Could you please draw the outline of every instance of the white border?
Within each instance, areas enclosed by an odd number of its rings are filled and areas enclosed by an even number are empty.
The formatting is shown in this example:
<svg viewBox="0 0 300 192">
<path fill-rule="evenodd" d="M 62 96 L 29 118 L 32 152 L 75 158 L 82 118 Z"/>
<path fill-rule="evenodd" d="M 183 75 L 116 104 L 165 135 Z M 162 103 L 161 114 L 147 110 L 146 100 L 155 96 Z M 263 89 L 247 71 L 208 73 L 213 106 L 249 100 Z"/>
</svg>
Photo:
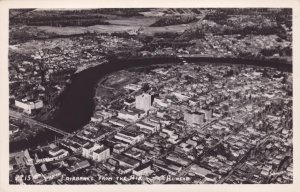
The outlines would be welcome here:
<svg viewBox="0 0 300 192">
<path fill-rule="evenodd" d="M 9 191 L 15 192 L 24 191 L 51 191 L 55 190 L 62 191 L 117 191 L 130 191 L 134 190 L 143 191 L 158 191 L 162 190 L 171 191 L 224 191 L 270 191 L 274 192 L 283 191 L 296 191 L 300 190 L 299 179 L 299 127 L 299 103 L 300 94 L 299 86 L 300 82 L 299 75 L 299 56 L 296 54 L 299 53 L 299 32 L 300 0 L 254 0 L 250 1 L 234 0 L 216 0 L 212 1 L 206 0 L 199 1 L 195 0 L 151 0 L 146 1 L 136 0 L 86 0 L 82 1 L 68 0 L 4 0 L 0 1 L 0 25 L 1 23 L 0 40 L 1 44 L 0 49 L 0 130 L 0 192 Z M 137 8 L 141 7 L 150 8 L 161 8 L 178 7 L 183 8 L 200 7 L 198 8 L 207 7 L 215 8 L 224 7 L 240 8 L 255 7 L 268 7 L 279 8 L 277 7 L 293 8 L 293 93 L 294 91 L 293 100 L 294 106 L 293 113 L 294 127 L 293 131 L 294 137 L 294 161 L 293 165 L 294 169 L 294 175 L 293 184 L 281 185 L 282 184 L 249 185 L 245 184 L 241 185 L 219 185 L 215 184 L 209 185 L 201 184 L 203 185 L 91 185 L 63 185 L 59 186 L 47 185 L 38 186 L 40 185 L 31 186 L 9 185 L 8 181 L 9 165 L 9 154 L 8 149 L 9 143 L 8 139 L 9 135 L 8 130 L 8 76 L 8 12 L 9 8 L 115 8 Z"/>
</svg>

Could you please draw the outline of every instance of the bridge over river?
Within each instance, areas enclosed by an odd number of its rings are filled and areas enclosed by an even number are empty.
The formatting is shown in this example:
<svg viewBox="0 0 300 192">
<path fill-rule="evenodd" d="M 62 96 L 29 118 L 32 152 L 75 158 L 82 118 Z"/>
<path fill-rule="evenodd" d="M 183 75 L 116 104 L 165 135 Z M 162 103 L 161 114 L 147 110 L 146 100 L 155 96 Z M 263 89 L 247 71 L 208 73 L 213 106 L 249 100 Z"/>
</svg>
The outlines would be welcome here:
<svg viewBox="0 0 300 192">
<path fill-rule="evenodd" d="M 29 117 L 28 117 L 21 113 L 14 111 L 10 110 L 9 112 L 9 116 L 10 116 L 17 119 L 21 119 L 32 125 L 37 125 L 49 130 L 53 131 L 60 134 L 64 136 L 70 136 L 71 134 L 66 132 L 62 130 L 49 125 L 43 123 Z"/>
</svg>

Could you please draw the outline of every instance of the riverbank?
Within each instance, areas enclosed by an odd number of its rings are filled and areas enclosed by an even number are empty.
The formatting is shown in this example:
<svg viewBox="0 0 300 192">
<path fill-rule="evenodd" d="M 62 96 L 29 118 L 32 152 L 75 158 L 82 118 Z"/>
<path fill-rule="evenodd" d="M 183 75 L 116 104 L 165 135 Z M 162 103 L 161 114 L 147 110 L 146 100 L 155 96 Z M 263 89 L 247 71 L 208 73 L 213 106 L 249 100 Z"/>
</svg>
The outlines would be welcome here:
<svg viewBox="0 0 300 192">
<path fill-rule="evenodd" d="M 133 67 L 143 67 L 155 64 L 162 64 L 179 63 L 180 61 L 178 57 L 157 57 L 155 58 L 140 58 L 117 60 L 111 60 L 110 62 L 90 68 L 89 68 L 78 73 L 73 74 L 71 78 L 71 82 L 60 96 L 58 99 L 58 109 L 53 119 L 50 123 L 53 126 L 63 130 L 64 131 L 71 133 L 80 129 L 85 125 L 89 123 L 95 109 L 95 99 L 94 101 L 96 86 L 100 80 L 104 78 L 108 74 L 112 73 L 116 71 Z M 280 70 L 292 72 L 292 65 L 267 61 L 248 60 L 227 58 L 211 58 L 197 57 L 190 58 L 184 57 L 189 62 L 202 64 L 204 63 L 219 64 L 226 63 L 235 64 L 252 65 L 262 67 L 272 67 Z M 28 144 L 28 146 L 41 145 L 40 140 L 30 140 L 32 141 L 32 145 Z M 49 138 L 46 134 L 47 141 L 54 141 L 54 135 Z M 24 145 L 19 143 L 14 145 Z M 44 136 L 38 137 L 43 138 Z"/>
<path fill-rule="evenodd" d="M 156 57 L 152 58 L 139 58 L 118 60 L 116 59 L 98 66 L 91 68 L 85 70 L 72 76 L 72 83 L 68 85 L 66 89 L 59 99 L 59 109 L 53 121 L 54 126 L 62 129 L 67 132 L 72 132 L 78 130 L 89 122 L 95 108 L 94 100 L 95 92 L 95 87 L 100 79 L 101 79 L 108 74 L 120 70 L 138 66 L 140 67 L 147 66 L 154 64 L 162 64 L 179 63 L 180 61 L 178 57 Z M 209 63 L 214 63 L 218 64 L 225 63 L 235 64 L 250 65 L 261 67 L 270 67 L 285 71 L 292 72 L 292 65 L 272 61 L 252 60 L 225 58 L 194 57 L 191 58 L 185 57 L 188 62 L 198 63 L 200 64 L 204 62 Z"/>
<path fill-rule="evenodd" d="M 77 130 L 87 124 L 93 114 L 95 108 L 94 97 L 96 93 L 96 87 L 99 81 L 104 78 L 109 74 L 119 70 L 126 69 L 133 67 L 143 67 L 155 64 L 161 64 L 180 63 L 180 58 L 173 56 L 168 56 L 164 57 L 140 57 L 125 59 L 112 59 L 107 62 L 103 62 L 93 67 L 90 67 L 72 75 L 71 82 L 60 96 L 58 104 L 58 110 L 55 115 L 50 124 L 63 130 L 70 133 Z M 281 61 L 259 60 L 251 59 L 229 58 L 196 57 L 192 57 L 182 56 L 185 60 L 191 63 L 200 63 L 198 64 L 208 63 L 223 64 L 221 63 L 232 64 L 251 65 L 261 67 L 269 67 L 288 72 L 292 72 L 292 65 Z"/>
</svg>

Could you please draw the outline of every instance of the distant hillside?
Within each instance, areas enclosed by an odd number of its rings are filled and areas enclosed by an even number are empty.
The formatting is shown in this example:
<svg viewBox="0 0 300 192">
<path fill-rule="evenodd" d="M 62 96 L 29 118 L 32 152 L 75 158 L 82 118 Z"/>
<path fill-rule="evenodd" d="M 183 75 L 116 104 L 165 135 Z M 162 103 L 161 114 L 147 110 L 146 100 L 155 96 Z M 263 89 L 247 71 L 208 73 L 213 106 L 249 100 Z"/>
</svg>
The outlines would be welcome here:
<svg viewBox="0 0 300 192">
<path fill-rule="evenodd" d="M 143 16 L 139 13 L 142 11 L 146 11 L 149 9 L 127 9 L 107 8 L 102 9 L 35 9 L 37 10 L 31 9 L 12 9 L 9 11 L 10 21 L 10 25 L 16 25 L 39 26 L 53 26 L 57 27 L 74 26 L 82 26 L 103 25 L 107 25 L 110 23 L 103 20 L 107 19 L 107 17 L 114 16 L 130 17 L 135 16 Z"/>
<path fill-rule="evenodd" d="M 16 25 L 39 26 L 53 26 L 57 27 L 74 26 L 89 26 L 93 25 L 102 24 L 106 25 L 110 23 L 104 21 L 105 17 L 98 13 L 94 10 L 50 10 L 52 11 L 46 10 L 35 10 L 33 11 L 28 11 L 24 13 L 15 16 L 10 19 L 10 25 Z M 11 10 L 9 14 L 14 15 L 15 10 Z"/>
<path fill-rule="evenodd" d="M 28 12 L 30 12 L 36 9 L 10 9 L 9 12 L 9 18 L 11 19 L 19 16 L 20 15 L 24 14 Z"/>
<path fill-rule="evenodd" d="M 228 35 L 239 34 L 243 36 L 248 35 L 265 35 L 276 34 L 284 38 L 285 34 L 285 30 L 283 29 L 281 20 L 283 16 L 281 15 L 279 19 L 276 15 L 265 15 L 261 14 L 255 15 L 229 15 L 223 12 L 212 13 L 205 16 L 203 20 L 200 20 L 194 24 L 188 27 L 178 38 L 180 40 L 189 40 L 193 39 L 202 38 L 206 33 L 210 33 L 216 35 Z"/>
<path fill-rule="evenodd" d="M 205 11 L 208 9 L 200 8 L 168 8 L 166 9 L 162 9 L 162 11 L 163 11 L 165 15 L 195 15 L 202 14 L 204 10 Z"/>
</svg>

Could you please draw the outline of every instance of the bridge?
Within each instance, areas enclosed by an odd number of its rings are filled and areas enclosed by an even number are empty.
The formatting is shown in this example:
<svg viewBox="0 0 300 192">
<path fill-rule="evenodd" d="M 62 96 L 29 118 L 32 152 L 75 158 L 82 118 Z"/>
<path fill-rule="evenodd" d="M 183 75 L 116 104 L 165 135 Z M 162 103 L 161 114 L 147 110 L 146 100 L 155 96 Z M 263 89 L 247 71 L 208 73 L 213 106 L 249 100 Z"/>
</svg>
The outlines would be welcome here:
<svg viewBox="0 0 300 192">
<path fill-rule="evenodd" d="M 44 128 L 55 132 L 60 134 L 64 136 L 70 136 L 71 134 L 59 129 L 49 125 L 43 123 L 28 117 L 27 117 L 21 113 L 15 111 L 9 110 L 9 116 L 13 117 L 14 118 L 21 119 L 29 123 L 30 124 L 34 124 L 40 126 Z"/>
</svg>

